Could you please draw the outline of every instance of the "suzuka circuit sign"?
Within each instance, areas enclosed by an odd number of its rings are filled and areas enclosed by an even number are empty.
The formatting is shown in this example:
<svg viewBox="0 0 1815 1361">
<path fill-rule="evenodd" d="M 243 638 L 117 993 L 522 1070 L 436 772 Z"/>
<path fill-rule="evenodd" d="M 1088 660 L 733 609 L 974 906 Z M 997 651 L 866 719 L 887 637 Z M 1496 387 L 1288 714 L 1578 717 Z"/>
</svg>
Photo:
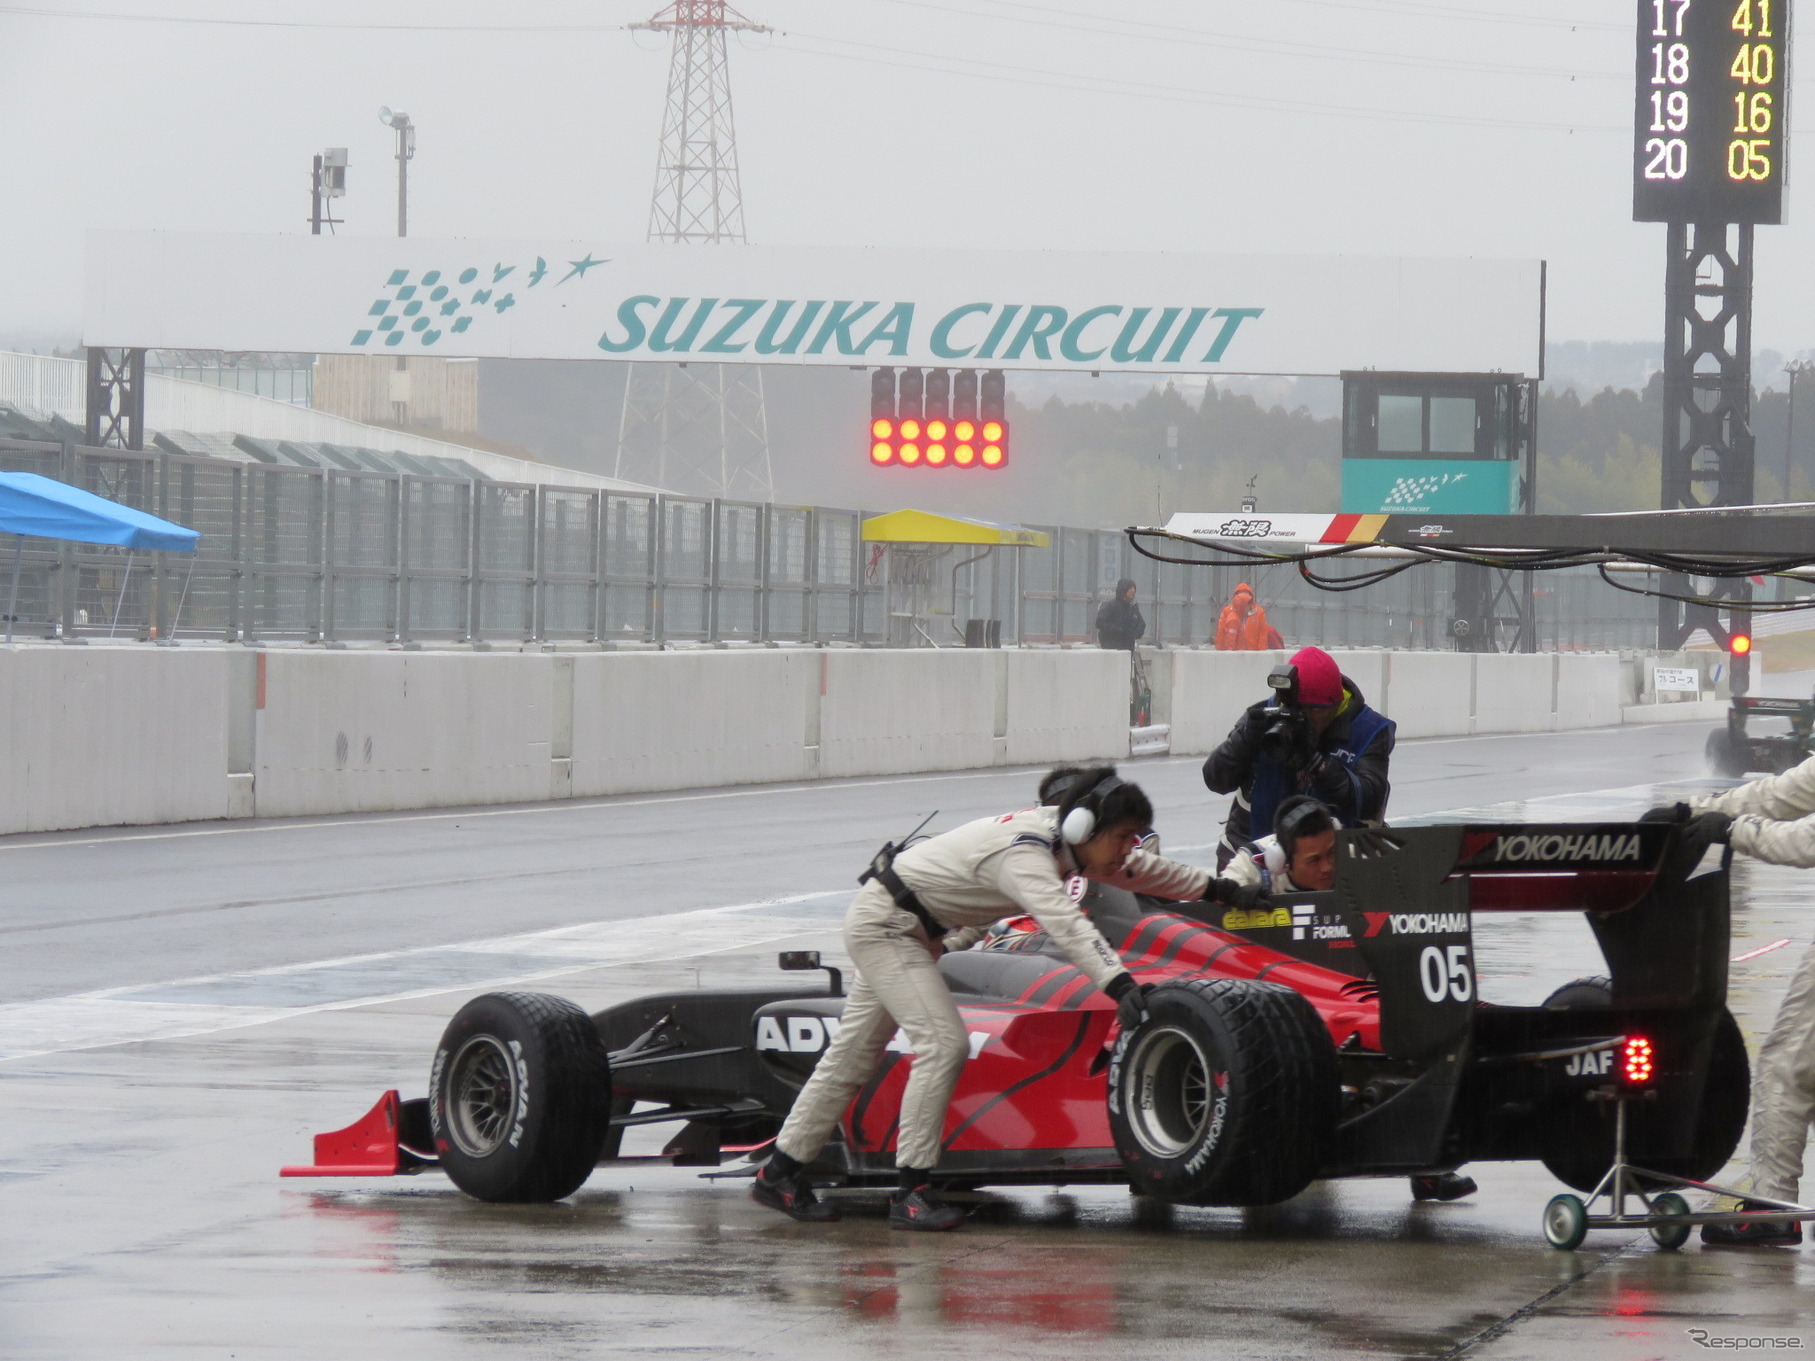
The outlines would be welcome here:
<svg viewBox="0 0 1815 1361">
<path fill-rule="evenodd" d="M 1255 374 L 1331 374 L 1360 368 L 1537 373 L 1540 265 L 1524 261 L 840 249 L 97 232 L 89 234 L 84 343 L 91 346 L 524 358 Z"/>
</svg>

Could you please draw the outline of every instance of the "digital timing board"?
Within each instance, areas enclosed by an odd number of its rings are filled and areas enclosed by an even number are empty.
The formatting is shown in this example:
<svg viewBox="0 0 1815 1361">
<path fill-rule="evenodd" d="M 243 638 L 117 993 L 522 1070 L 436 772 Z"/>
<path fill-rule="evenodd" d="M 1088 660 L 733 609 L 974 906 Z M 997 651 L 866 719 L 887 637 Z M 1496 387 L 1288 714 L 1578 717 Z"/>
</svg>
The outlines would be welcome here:
<svg viewBox="0 0 1815 1361">
<path fill-rule="evenodd" d="M 1634 221 L 1780 224 L 1788 166 L 1790 0 L 1638 0 L 1634 142 Z"/>
</svg>

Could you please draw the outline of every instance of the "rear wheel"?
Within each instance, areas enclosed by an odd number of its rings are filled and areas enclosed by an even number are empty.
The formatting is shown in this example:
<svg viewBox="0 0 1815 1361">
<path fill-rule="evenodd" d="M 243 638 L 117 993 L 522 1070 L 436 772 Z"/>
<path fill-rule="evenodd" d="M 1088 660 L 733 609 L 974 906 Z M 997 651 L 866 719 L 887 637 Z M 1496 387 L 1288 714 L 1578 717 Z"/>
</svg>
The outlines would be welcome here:
<svg viewBox="0 0 1815 1361">
<path fill-rule="evenodd" d="M 607 1052 L 588 1014 L 565 999 L 534 993 L 496 993 L 475 998 L 458 1012 L 444 1032 L 431 1070 L 430 1116 L 437 1157 L 457 1187 L 479 1199 L 494 1202 L 542 1202 L 562 1198 L 581 1186 L 597 1164 L 610 1119 L 610 1079 Z"/>
<path fill-rule="evenodd" d="M 1119 1039 L 1109 1078 L 1109 1115 L 1116 1146 L 1136 1193 L 1198 1205 L 1259 1205 L 1283 1201 L 1303 1191 L 1329 1156 L 1338 1112 L 1339 1081 L 1334 1051 L 1323 1023 L 1308 1001 L 1287 987 L 1263 982 L 1224 979 L 1165 984 L 1148 996 L 1149 1020 Z"/>
<path fill-rule="evenodd" d="M 1637 1166 L 1691 1180 L 1703 1180 L 1713 1175 L 1729 1160 L 1743 1132 L 1750 1098 L 1750 1067 L 1743 1036 L 1730 1013 L 1723 1008 L 1717 1020 L 1700 1098 L 1691 1111 L 1685 1112 L 1682 1097 L 1665 1086 L 1654 1100 L 1631 1107 L 1628 1154 Z M 1581 1190 L 1593 1190 L 1612 1163 L 1614 1147 L 1614 1120 L 1611 1102 L 1587 1102 L 1579 1092 L 1556 1103 L 1544 1121 L 1543 1165 L 1562 1182 Z M 1611 1007 L 1611 983 L 1605 976 L 1577 979 L 1554 992 L 1544 1005 L 1549 1009 L 1590 1010 Z M 1657 1134 L 1684 1117 L 1691 1122 L 1687 1153 L 1654 1152 Z"/>
</svg>

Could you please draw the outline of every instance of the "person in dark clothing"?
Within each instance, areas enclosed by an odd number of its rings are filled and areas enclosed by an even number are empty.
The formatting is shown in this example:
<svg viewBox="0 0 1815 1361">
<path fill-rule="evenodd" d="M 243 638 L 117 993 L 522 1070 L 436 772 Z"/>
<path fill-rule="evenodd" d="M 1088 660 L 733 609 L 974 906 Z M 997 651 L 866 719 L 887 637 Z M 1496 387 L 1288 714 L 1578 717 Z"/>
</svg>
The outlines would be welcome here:
<svg viewBox="0 0 1815 1361">
<path fill-rule="evenodd" d="M 1249 707 L 1203 766 L 1204 781 L 1211 792 L 1235 794 L 1217 852 L 1217 869 L 1224 869 L 1240 847 L 1271 827 L 1279 804 L 1291 795 L 1305 794 L 1322 801 L 1346 828 L 1383 818 L 1390 791 L 1388 770 L 1395 739 L 1395 724 L 1368 706 L 1358 687 L 1323 649 L 1308 646 L 1292 656 L 1290 665 L 1297 669 L 1297 694 L 1285 708 L 1298 710 L 1300 738 L 1287 751 L 1265 737 L 1281 716 L 1267 711 L 1275 700 L 1263 700 Z"/>
<path fill-rule="evenodd" d="M 1124 577 L 1118 581 L 1114 597 L 1100 606 L 1095 619 L 1095 627 L 1100 647 L 1105 649 L 1133 651 L 1145 631 L 1145 621 L 1141 611 L 1135 603 L 1136 584 L 1132 579 Z"/>
</svg>

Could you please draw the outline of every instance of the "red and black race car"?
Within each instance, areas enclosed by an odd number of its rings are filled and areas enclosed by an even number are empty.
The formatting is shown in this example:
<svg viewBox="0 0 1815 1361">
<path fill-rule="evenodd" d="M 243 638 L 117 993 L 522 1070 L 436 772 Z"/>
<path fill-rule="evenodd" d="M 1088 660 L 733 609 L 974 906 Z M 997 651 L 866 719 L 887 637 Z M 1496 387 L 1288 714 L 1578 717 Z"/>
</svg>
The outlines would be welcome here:
<svg viewBox="0 0 1815 1361">
<path fill-rule="evenodd" d="M 1140 980 L 1156 983 L 1147 1023 L 1124 1033 L 1114 1007 L 1036 930 L 941 959 L 973 1047 L 950 1110 L 938 1173 L 952 1186 L 1125 1182 L 1141 1193 L 1191 1205 L 1255 1205 L 1288 1200 L 1317 1178 L 1426 1173 L 1480 1160 L 1539 1160 L 1568 1185 L 1591 1189 L 1614 1157 L 1614 1105 L 1628 1111 L 1627 1150 L 1635 1164 L 1701 1180 L 1727 1161 L 1746 1121 L 1749 1083 L 1745 1044 L 1726 1007 L 1729 887 L 1725 862 L 1703 871 L 1673 826 L 1625 823 L 1439 826 L 1339 833 L 1339 868 L 1332 892 L 1286 894 L 1253 912 L 1153 901 L 1094 885 L 1082 902 Z M 286 1175 L 393 1175 L 440 1167 L 466 1192 L 488 1201 L 546 1201 L 567 1195 L 619 1155 L 625 1128 L 670 1121 L 681 1126 L 660 1156 L 679 1165 L 711 1165 L 765 1148 L 840 1020 L 842 981 L 832 969 L 830 988 L 666 993 L 590 1014 L 559 998 L 516 992 L 477 997 L 452 1019 L 432 1060 L 428 1098 L 401 1102 L 393 1091 L 353 1127 L 316 1137 L 316 1162 Z M 1474 916 L 1499 910 L 1585 913 L 1609 973 L 1569 985 L 1540 1006 L 1496 1006 L 1477 997 Z M 892 1184 L 899 1101 L 912 1056 L 899 1036 L 884 1066 L 853 1103 L 815 1173 L 827 1184 Z M 1644 1084 L 1648 1100 L 1607 1101 L 1619 1081 Z M 816 953 L 782 955 L 783 969 L 821 968 Z"/>
</svg>

